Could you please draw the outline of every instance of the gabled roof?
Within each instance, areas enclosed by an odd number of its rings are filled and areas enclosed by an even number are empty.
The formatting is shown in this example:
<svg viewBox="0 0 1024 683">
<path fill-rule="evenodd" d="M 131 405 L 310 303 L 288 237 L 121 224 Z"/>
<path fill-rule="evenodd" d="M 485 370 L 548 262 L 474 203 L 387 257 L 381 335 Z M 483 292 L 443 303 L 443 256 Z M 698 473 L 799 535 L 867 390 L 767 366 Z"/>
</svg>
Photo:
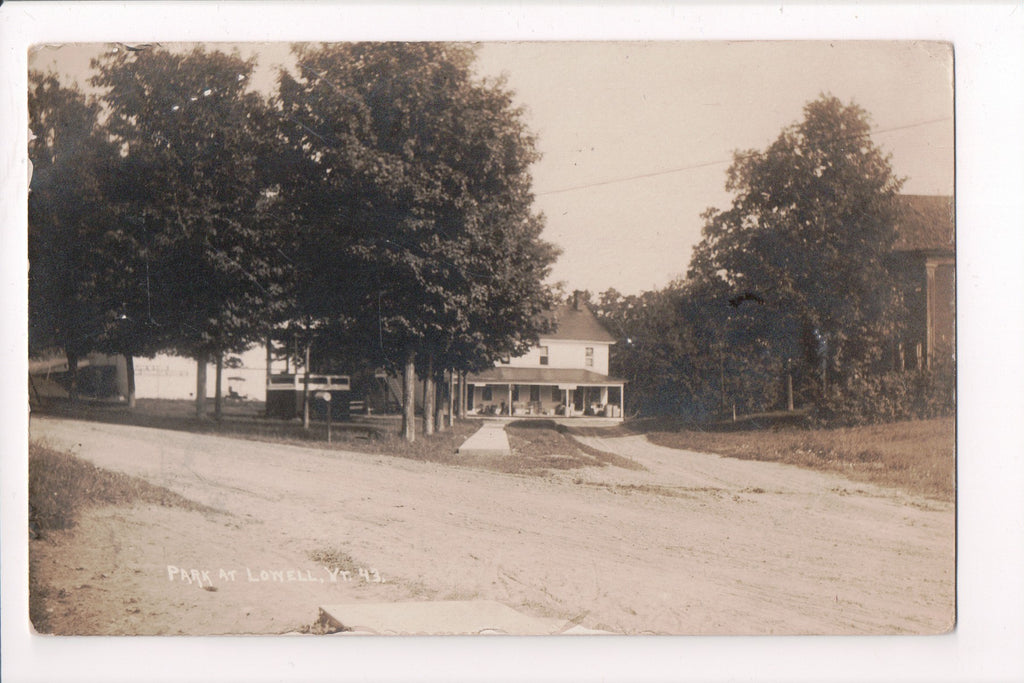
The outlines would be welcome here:
<svg viewBox="0 0 1024 683">
<path fill-rule="evenodd" d="M 949 196 L 915 195 L 898 195 L 897 239 L 893 251 L 912 251 L 953 252 L 955 248 L 955 215 L 953 198 Z"/>
<path fill-rule="evenodd" d="M 496 366 L 474 374 L 470 374 L 467 381 L 471 383 L 484 384 L 526 384 L 549 385 L 614 385 L 625 384 L 626 380 L 609 377 L 593 371 L 584 369 L 527 367 Z"/>
<path fill-rule="evenodd" d="M 589 308 L 583 303 L 568 302 L 561 305 L 543 315 L 552 325 L 552 332 L 540 334 L 540 339 L 588 341 L 607 343 L 615 343 L 615 339 L 604 327 Z"/>
</svg>

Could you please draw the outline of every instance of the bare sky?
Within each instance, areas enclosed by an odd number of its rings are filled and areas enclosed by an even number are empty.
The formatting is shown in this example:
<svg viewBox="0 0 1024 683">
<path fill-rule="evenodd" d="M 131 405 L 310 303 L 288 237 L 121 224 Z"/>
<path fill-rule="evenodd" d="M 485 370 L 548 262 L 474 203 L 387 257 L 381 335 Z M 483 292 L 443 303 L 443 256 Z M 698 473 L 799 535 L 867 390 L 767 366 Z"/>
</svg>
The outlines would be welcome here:
<svg viewBox="0 0 1024 683">
<path fill-rule="evenodd" d="M 725 174 L 734 150 L 763 149 L 787 126 L 802 119 L 802 106 L 824 92 L 861 105 L 872 116 L 875 142 L 892 155 L 894 171 L 906 179 L 904 193 L 953 194 L 953 51 L 947 44 L 914 42 L 493 42 L 480 44 L 477 68 L 481 76 L 505 75 L 538 138 L 543 158 L 533 169 L 538 208 L 547 216 L 546 238 L 564 249 L 550 279 L 597 292 L 613 287 L 627 294 L 660 287 L 684 273 L 701 228 L 700 214 L 710 206 L 725 208 L 731 199 L 724 190 Z M 43 49 L 31 58 L 29 66 L 82 75 L 100 45 Z M 284 43 L 245 44 L 243 52 L 260 55 L 261 78 L 269 84 L 273 66 L 288 63 L 288 49 Z"/>
</svg>

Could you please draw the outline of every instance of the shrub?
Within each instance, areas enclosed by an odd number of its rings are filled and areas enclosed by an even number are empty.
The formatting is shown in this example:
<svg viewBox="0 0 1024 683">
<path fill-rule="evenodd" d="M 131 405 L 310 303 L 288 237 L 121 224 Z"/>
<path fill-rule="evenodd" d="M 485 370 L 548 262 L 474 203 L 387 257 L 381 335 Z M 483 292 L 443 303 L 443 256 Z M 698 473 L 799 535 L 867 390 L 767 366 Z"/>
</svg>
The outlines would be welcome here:
<svg viewBox="0 0 1024 683">
<path fill-rule="evenodd" d="M 815 408 L 814 417 L 817 423 L 836 426 L 847 425 L 859 425 L 948 416 L 955 413 L 955 369 L 940 367 L 918 371 L 900 372 L 894 371 L 881 374 L 854 372 L 843 382 L 831 387 L 827 398 Z"/>
</svg>

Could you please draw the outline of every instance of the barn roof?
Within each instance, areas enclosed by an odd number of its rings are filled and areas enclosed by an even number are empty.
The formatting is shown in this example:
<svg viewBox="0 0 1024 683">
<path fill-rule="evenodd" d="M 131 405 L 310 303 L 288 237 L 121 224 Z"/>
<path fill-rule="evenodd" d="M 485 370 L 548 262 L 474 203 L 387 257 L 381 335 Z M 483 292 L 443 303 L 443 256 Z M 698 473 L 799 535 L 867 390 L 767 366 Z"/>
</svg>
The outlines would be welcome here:
<svg viewBox="0 0 1024 683">
<path fill-rule="evenodd" d="M 941 195 L 900 195 L 898 199 L 897 238 L 894 251 L 932 251 L 953 252 L 955 247 L 955 215 L 953 197 Z"/>
</svg>

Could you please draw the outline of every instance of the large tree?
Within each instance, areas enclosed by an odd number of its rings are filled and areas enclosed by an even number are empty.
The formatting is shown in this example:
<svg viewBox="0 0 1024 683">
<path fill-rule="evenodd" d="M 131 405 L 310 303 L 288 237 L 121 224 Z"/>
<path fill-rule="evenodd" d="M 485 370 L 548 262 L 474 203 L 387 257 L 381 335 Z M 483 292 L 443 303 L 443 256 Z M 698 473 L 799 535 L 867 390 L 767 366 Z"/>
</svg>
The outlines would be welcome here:
<svg viewBox="0 0 1024 683">
<path fill-rule="evenodd" d="M 30 73 L 29 105 L 30 127 L 36 137 L 30 142 L 29 154 L 34 167 L 29 198 L 28 244 L 29 252 L 29 352 L 35 354 L 59 349 L 67 355 L 72 399 L 77 392 L 77 368 L 80 357 L 95 350 L 129 354 L 130 349 L 119 342 L 131 332 L 127 314 L 130 300 L 112 296 L 108 288 L 111 272 L 125 273 L 125 255 L 109 249 L 116 226 L 106 194 L 118 156 L 117 150 L 100 127 L 100 106 L 72 85 L 63 85 L 55 74 Z"/>
<path fill-rule="evenodd" d="M 549 302 L 542 282 L 557 252 L 539 238 L 543 220 L 532 212 L 529 166 L 538 157 L 509 91 L 499 83 L 480 81 L 470 70 L 475 55 L 469 47 L 430 43 L 360 43 L 297 47 L 297 76 L 282 73 L 279 105 L 283 136 L 302 155 L 288 163 L 301 171 L 281 180 L 306 229 L 293 251 L 301 263 L 332 262 L 334 276 L 312 291 L 299 292 L 298 312 L 341 319 L 375 362 L 405 374 L 405 438 L 414 439 L 411 389 L 416 368 L 429 386 L 442 368 L 458 363 L 467 366 L 523 347 L 536 333 L 536 314 Z M 300 242 L 332 245 L 331 251 L 300 248 Z M 424 419 L 429 432 L 433 413 L 427 406 Z"/>
<path fill-rule="evenodd" d="M 766 150 L 737 152 L 728 173 L 726 188 L 735 195 L 730 209 L 706 211 L 702 240 L 695 248 L 689 272 L 696 298 L 719 304 L 714 310 L 730 337 L 722 340 L 733 353 L 775 364 L 780 374 L 787 363 L 800 362 L 817 369 L 823 394 L 830 380 L 876 364 L 894 327 L 899 305 L 897 290 L 884 265 L 895 238 L 896 200 L 902 181 L 894 175 L 887 155 L 872 141 L 869 115 L 856 104 L 845 104 L 833 96 L 822 96 L 804 106 L 804 120 L 785 129 Z"/>
<path fill-rule="evenodd" d="M 122 156 L 116 203 L 120 220 L 117 230 L 125 249 L 144 255 L 146 310 L 141 313 L 161 346 L 197 359 L 197 413 L 205 412 L 205 366 L 210 359 L 221 360 L 224 354 L 241 351 L 255 340 L 263 338 L 281 300 L 279 280 L 284 265 L 277 254 L 276 224 L 270 210 L 272 194 L 262 173 L 266 116 L 264 99 L 248 87 L 255 61 L 199 48 L 186 52 L 154 48 L 112 51 L 94 62 L 93 85 L 104 89 L 108 133 L 120 146 Z"/>
</svg>

